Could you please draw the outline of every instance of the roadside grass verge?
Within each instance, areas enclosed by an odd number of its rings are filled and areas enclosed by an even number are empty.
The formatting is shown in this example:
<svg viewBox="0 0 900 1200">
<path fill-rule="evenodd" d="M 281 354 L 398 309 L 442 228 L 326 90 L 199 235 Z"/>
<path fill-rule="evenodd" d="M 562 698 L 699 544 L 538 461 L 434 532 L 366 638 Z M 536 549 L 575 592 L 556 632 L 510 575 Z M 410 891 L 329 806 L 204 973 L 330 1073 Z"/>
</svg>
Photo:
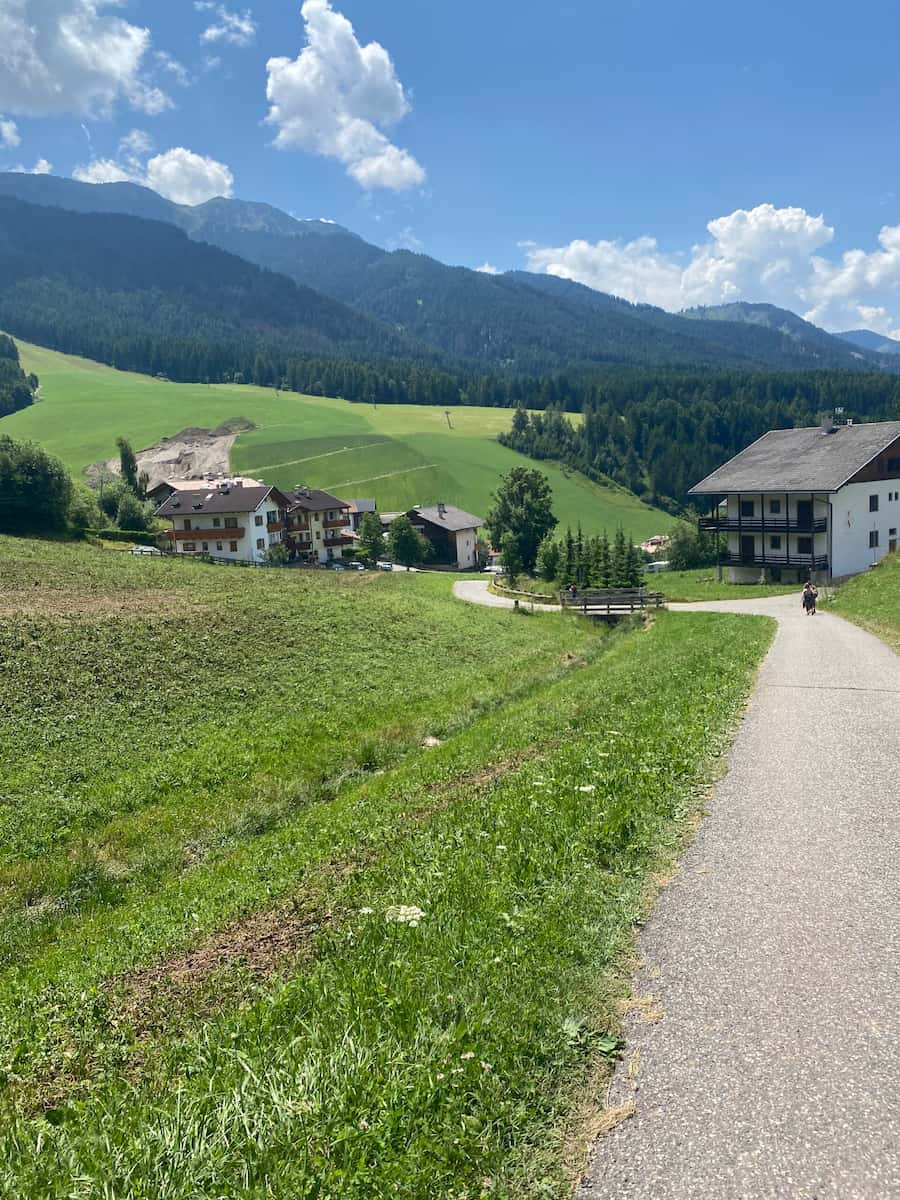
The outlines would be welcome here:
<svg viewBox="0 0 900 1200">
<path fill-rule="evenodd" d="M 900 654 L 900 554 L 896 553 L 884 557 L 876 567 L 851 579 L 838 589 L 828 604 L 828 609 L 856 623 L 883 640 Z"/>
<path fill-rule="evenodd" d="M 5 672 L 0 719 L 0 964 L 18 960 L 78 910 L 123 902 L 128 895 L 278 824 L 295 812 L 332 798 L 343 788 L 418 751 L 425 737 L 444 737 L 537 681 L 549 679 L 603 641 L 597 631 L 553 621 L 539 635 L 501 614 L 450 602 L 451 579 L 430 575 L 235 571 L 198 564 L 113 555 L 85 546 L 0 538 L 0 657 Z"/>
<path fill-rule="evenodd" d="M 800 592 L 800 586 L 795 584 L 733 584 L 725 581 L 718 583 L 716 567 L 683 571 L 668 571 L 645 575 L 644 582 L 648 589 L 662 592 L 666 599 L 676 602 L 697 602 L 707 600 L 721 600 L 754 599 Z"/>
<path fill-rule="evenodd" d="M 71 914 L 54 941 L 0 975 L 0 1191 L 27 1200 L 204 1196 L 336 1200 L 558 1196 L 567 1190 L 562 1160 L 571 1118 L 616 1051 L 618 1011 L 635 927 L 645 915 L 655 876 L 669 867 L 689 830 L 771 636 L 772 623 L 755 617 L 662 614 L 649 625 L 584 642 L 582 655 L 555 681 L 535 678 L 508 700 L 470 716 L 437 747 L 347 782 L 333 798 L 303 809 L 118 903 Z M 135 981 L 151 966 L 157 979 L 189 952 L 247 921 L 277 922 L 281 913 L 308 932 L 262 973 L 237 959 L 209 972 L 206 991 L 171 985 L 135 1000 Z M 557 619 L 518 622 L 497 612 L 491 634 L 514 629 L 538 650 Z M 457 608 L 471 627 L 472 608 L 444 600 L 447 621 Z M 445 599 L 449 583 L 425 583 Z"/>
</svg>

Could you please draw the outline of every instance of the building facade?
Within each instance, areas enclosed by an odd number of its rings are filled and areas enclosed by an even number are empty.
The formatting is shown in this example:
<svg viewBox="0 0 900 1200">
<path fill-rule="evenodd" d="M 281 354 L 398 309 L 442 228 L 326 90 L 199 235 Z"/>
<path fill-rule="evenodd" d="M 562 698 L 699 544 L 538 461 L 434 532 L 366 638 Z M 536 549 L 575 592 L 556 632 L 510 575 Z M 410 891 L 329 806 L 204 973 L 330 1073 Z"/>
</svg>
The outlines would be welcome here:
<svg viewBox="0 0 900 1200">
<path fill-rule="evenodd" d="M 433 506 L 416 506 L 406 514 L 415 529 L 426 537 L 433 544 L 437 561 L 455 565 L 462 570 L 475 568 L 478 564 L 477 545 L 479 528 L 484 524 L 481 518 L 450 505 L 439 503 Z"/>
<path fill-rule="evenodd" d="M 353 543 L 349 502 L 317 489 L 298 487 L 288 494 L 286 525 L 286 539 L 291 558 L 303 562 L 324 564 L 336 558 L 341 559 L 344 547 Z"/>
<path fill-rule="evenodd" d="M 732 582 L 755 582 L 765 573 L 767 578 L 789 582 L 836 579 L 860 573 L 897 548 L 900 523 L 900 421 L 771 431 L 689 490 L 691 495 L 710 498 L 711 511 L 699 521 L 700 530 L 718 535 L 720 563 L 728 568 Z"/>
<path fill-rule="evenodd" d="M 167 534 L 172 552 L 189 555 L 208 556 L 226 560 L 265 563 L 272 547 L 283 541 L 288 499 L 276 488 L 266 485 L 246 486 L 231 480 L 200 490 L 174 490 L 156 510 L 156 516 L 172 522 Z"/>
</svg>

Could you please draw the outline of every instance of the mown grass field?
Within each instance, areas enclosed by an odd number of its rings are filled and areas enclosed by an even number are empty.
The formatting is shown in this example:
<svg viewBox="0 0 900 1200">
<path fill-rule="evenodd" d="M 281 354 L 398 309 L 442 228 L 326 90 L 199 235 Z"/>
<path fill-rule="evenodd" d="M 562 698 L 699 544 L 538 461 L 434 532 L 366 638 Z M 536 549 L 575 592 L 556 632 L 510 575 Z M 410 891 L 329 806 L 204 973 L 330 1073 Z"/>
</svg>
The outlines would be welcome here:
<svg viewBox="0 0 900 1200">
<path fill-rule="evenodd" d="M 667 599 L 677 602 L 695 602 L 707 600 L 719 600 L 754 599 L 787 594 L 795 592 L 799 595 L 801 588 L 796 584 L 733 584 L 728 582 L 726 569 L 722 583 L 718 581 L 716 567 L 683 571 L 666 571 L 645 576 L 645 583 L 648 588 L 663 593 Z"/>
<path fill-rule="evenodd" d="M 664 614 L 643 630 L 608 632 L 551 614 L 532 618 L 457 603 L 444 577 L 232 571 L 185 562 L 134 560 L 85 548 L 0 539 L 0 650 L 4 663 L 0 984 L 0 1194 L 23 1200 L 222 1197 L 342 1200 L 564 1196 L 568 1164 L 578 1164 L 616 1047 L 634 925 L 690 827 L 772 631 L 758 618 Z"/>
<path fill-rule="evenodd" d="M 92 462 L 115 456 L 115 437 L 125 435 L 139 449 L 190 426 L 213 428 L 232 417 L 246 417 L 258 428 L 239 437 L 231 459 L 234 469 L 286 488 L 300 482 L 331 490 L 344 497 L 373 496 L 382 510 L 399 510 L 443 500 L 485 517 L 500 475 L 517 465 L 538 465 L 496 442 L 497 434 L 510 427 L 510 410 L 461 407 L 450 410 L 450 429 L 443 408 L 412 406 L 369 406 L 248 386 L 176 384 L 114 370 L 103 365 L 18 342 L 24 370 L 36 372 L 41 381 L 41 401 L 33 407 L 4 419 L 3 429 L 12 436 L 37 440 L 77 473 Z M 613 531 L 621 524 L 636 540 L 670 529 L 673 519 L 618 488 L 597 486 L 576 473 L 542 463 L 553 489 L 555 512 L 563 527 L 581 522 L 587 532 Z"/>
<path fill-rule="evenodd" d="M 829 609 L 858 624 L 883 640 L 900 654 L 900 554 L 895 553 L 884 557 L 875 568 L 851 579 L 837 590 L 828 605 Z"/>
</svg>

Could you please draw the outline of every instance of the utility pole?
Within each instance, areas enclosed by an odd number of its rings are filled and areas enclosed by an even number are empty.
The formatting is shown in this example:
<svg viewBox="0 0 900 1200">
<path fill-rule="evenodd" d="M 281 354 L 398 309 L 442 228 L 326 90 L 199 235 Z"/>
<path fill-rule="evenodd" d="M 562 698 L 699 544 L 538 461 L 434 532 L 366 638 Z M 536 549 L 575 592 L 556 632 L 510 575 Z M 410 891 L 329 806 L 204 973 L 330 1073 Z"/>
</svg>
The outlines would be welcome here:
<svg viewBox="0 0 900 1200">
<path fill-rule="evenodd" d="M 445 409 L 445 416 L 447 420 L 448 428 L 452 430 L 453 428 L 451 421 L 450 411 Z"/>
</svg>

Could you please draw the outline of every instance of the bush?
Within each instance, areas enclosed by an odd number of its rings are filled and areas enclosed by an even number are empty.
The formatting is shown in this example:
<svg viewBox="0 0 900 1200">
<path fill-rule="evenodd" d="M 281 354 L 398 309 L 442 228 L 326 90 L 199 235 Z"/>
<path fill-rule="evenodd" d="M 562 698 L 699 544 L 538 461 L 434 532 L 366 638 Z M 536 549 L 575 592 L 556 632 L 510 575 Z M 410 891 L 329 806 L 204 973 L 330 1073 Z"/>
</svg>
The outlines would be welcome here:
<svg viewBox="0 0 900 1200">
<path fill-rule="evenodd" d="M 679 525 L 671 532 L 670 541 L 666 549 L 665 556 L 670 565 L 670 569 L 678 571 L 688 570 L 716 565 L 717 558 L 716 535 L 701 533 L 690 525 Z"/>
<path fill-rule="evenodd" d="M 33 443 L 17 442 L 5 435 L 0 435 L 0 532 L 23 533 L 64 532 L 68 530 L 73 494 L 72 482 L 63 464 Z"/>
</svg>

